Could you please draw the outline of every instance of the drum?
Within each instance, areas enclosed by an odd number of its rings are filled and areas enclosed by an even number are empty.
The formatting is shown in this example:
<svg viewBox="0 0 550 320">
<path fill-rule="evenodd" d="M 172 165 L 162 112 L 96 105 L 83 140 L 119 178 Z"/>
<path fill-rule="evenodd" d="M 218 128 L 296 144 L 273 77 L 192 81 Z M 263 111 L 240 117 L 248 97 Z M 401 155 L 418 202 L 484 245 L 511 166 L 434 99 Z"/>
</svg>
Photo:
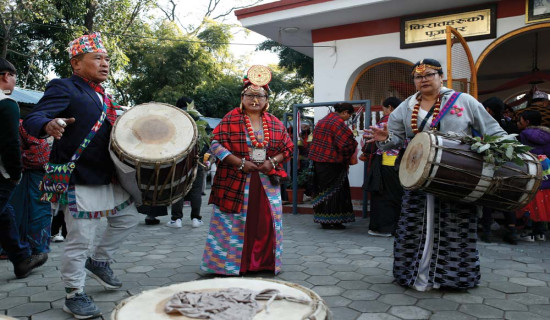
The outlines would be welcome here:
<svg viewBox="0 0 550 320">
<path fill-rule="evenodd" d="M 308 300 L 309 304 L 305 304 L 283 300 L 275 300 L 269 305 L 268 312 L 264 309 L 255 315 L 254 320 L 282 320 L 305 319 L 328 320 L 332 319 L 329 309 L 321 298 L 314 292 L 302 286 L 292 283 L 275 280 L 244 278 L 215 278 L 211 279 L 187 282 L 145 291 L 138 295 L 126 299 L 119 303 L 111 315 L 111 320 L 148 320 L 153 319 L 157 320 L 168 319 L 172 320 L 195 319 L 179 315 L 170 315 L 164 312 L 164 306 L 174 294 L 183 291 L 190 291 L 211 292 L 222 289 L 235 288 L 243 288 L 258 291 L 266 289 L 278 289 L 282 294 L 303 300 Z M 259 304 L 263 307 L 267 301 L 259 301 Z"/>
<path fill-rule="evenodd" d="M 425 132 L 421 132 L 415 136 L 408 145 L 401 162 L 399 170 L 399 178 L 404 188 L 410 190 L 422 190 L 449 199 L 493 208 L 505 211 L 513 211 L 527 205 L 535 195 L 541 182 L 541 167 L 536 156 L 526 153 L 520 155 L 524 162 L 521 166 L 511 162 L 506 163 L 500 167 L 484 162 L 482 154 L 471 151 L 470 145 L 461 142 L 460 138 Z"/>
<path fill-rule="evenodd" d="M 182 198 L 190 189 L 195 178 L 198 162 L 198 148 L 196 143 L 198 135 L 197 127 L 194 120 L 187 112 L 168 104 L 153 102 L 135 106 L 124 112 L 115 122 L 111 136 L 111 149 L 121 162 L 135 169 L 137 186 L 141 192 L 142 203 L 150 206 L 168 205 Z"/>
</svg>

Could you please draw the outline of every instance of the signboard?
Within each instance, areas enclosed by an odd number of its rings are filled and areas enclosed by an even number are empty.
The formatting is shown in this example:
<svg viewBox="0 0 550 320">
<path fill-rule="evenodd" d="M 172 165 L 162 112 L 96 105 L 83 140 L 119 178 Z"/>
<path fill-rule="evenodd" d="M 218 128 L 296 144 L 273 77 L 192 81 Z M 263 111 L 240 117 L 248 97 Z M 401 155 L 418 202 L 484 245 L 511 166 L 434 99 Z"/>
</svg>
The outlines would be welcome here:
<svg viewBox="0 0 550 320">
<path fill-rule="evenodd" d="M 401 48 L 408 48 L 444 44 L 446 39 L 445 31 L 447 26 L 451 26 L 457 30 L 468 40 L 476 40 L 487 39 L 496 37 L 496 4 L 479 7 L 456 10 L 446 13 L 442 13 L 410 17 L 401 18 Z"/>
</svg>

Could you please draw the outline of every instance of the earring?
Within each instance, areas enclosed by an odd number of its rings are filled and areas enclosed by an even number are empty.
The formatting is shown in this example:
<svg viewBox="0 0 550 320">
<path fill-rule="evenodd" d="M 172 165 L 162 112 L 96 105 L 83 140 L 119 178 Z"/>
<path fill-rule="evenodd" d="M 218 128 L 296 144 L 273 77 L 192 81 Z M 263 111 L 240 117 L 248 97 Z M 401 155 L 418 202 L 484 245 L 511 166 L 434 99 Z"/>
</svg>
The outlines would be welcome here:
<svg viewBox="0 0 550 320">
<path fill-rule="evenodd" d="M 239 109 L 240 107 L 240 112 L 243 113 L 243 105 L 241 100 L 240 106 Z"/>
<path fill-rule="evenodd" d="M 269 106 L 269 101 L 264 108 L 263 110 L 264 112 L 268 110 Z"/>
</svg>

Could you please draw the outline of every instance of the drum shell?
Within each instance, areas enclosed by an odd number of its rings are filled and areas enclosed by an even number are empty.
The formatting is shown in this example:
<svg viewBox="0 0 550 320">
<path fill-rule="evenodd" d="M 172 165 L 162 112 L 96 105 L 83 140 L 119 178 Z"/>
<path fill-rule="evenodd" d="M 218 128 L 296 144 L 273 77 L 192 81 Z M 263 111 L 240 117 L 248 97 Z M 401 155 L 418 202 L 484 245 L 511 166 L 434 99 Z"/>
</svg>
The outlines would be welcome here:
<svg viewBox="0 0 550 320">
<path fill-rule="evenodd" d="M 142 197 L 142 204 L 152 206 L 169 205 L 180 199 L 188 193 L 196 176 L 196 171 L 198 167 L 198 147 L 197 142 L 198 131 L 195 123 L 191 116 L 184 111 L 171 105 L 160 103 L 148 103 L 131 108 L 141 108 L 142 112 L 152 105 L 158 108 L 176 109 L 187 117 L 193 133 L 188 148 L 177 154 L 160 159 L 150 159 L 145 157 L 141 158 L 131 154 L 124 149 L 128 146 L 123 146 L 121 142 L 117 141 L 115 133 L 122 120 L 126 113 L 119 117 L 115 123 L 111 137 L 111 149 L 116 155 L 120 161 L 136 170 L 136 181 Z"/>
<path fill-rule="evenodd" d="M 452 138 L 438 134 L 424 132 L 419 134 L 410 142 L 409 147 L 415 148 L 415 138 L 427 140 L 421 135 L 429 135 L 430 146 L 425 167 L 419 169 L 424 171 L 421 178 L 415 183 L 404 183 L 404 188 L 410 190 L 421 190 L 451 200 L 484 206 L 504 211 L 512 211 L 522 208 L 532 200 L 539 188 L 541 181 L 541 168 L 536 156 L 529 153 L 520 156 L 525 160 L 523 165 L 508 162 L 496 168 L 484 162 L 483 155 L 472 151 L 470 145 L 463 143 L 457 138 Z M 411 160 L 412 152 L 407 154 L 408 149 L 404 155 L 400 167 L 400 178 L 403 184 L 404 178 L 407 173 L 407 163 Z"/>
<path fill-rule="evenodd" d="M 288 282 L 270 279 L 234 278 L 216 278 L 212 279 L 187 282 L 145 291 L 138 295 L 126 299 L 119 303 L 111 315 L 111 320 L 180 319 L 185 320 L 193 318 L 182 316 L 164 314 L 164 304 L 170 299 L 173 294 L 183 291 L 202 291 L 206 292 L 233 287 L 250 289 L 258 291 L 269 288 L 279 289 L 282 293 L 301 298 L 309 298 L 312 302 L 308 305 L 289 305 L 289 302 L 276 300 L 269 306 L 269 314 L 264 310 L 258 313 L 253 319 L 263 320 L 280 319 L 291 320 L 296 319 L 329 320 L 333 319 L 329 309 L 321 297 L 311 290 L 299 285 Z M 260 301 L 261 306 L 266 301 Z"/>
</svg>

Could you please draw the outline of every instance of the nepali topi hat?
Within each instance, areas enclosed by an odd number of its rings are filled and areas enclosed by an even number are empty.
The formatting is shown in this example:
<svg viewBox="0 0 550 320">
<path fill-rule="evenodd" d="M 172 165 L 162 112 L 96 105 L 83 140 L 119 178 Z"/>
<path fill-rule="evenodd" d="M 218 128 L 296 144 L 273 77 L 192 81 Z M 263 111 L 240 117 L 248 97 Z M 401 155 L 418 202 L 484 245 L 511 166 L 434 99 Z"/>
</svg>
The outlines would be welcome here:
<svg viewBox="0 0 550 320">
<path fill-rule="evenodd" d="M 69 58 L 71 59 L 76 56 L 81 54 L 90 53 L 108 53 L 102 41 L 100 32 L 94 32 L 88 35 L 84 35 L 74 40 L 69 43 Z"/>
</svg>

